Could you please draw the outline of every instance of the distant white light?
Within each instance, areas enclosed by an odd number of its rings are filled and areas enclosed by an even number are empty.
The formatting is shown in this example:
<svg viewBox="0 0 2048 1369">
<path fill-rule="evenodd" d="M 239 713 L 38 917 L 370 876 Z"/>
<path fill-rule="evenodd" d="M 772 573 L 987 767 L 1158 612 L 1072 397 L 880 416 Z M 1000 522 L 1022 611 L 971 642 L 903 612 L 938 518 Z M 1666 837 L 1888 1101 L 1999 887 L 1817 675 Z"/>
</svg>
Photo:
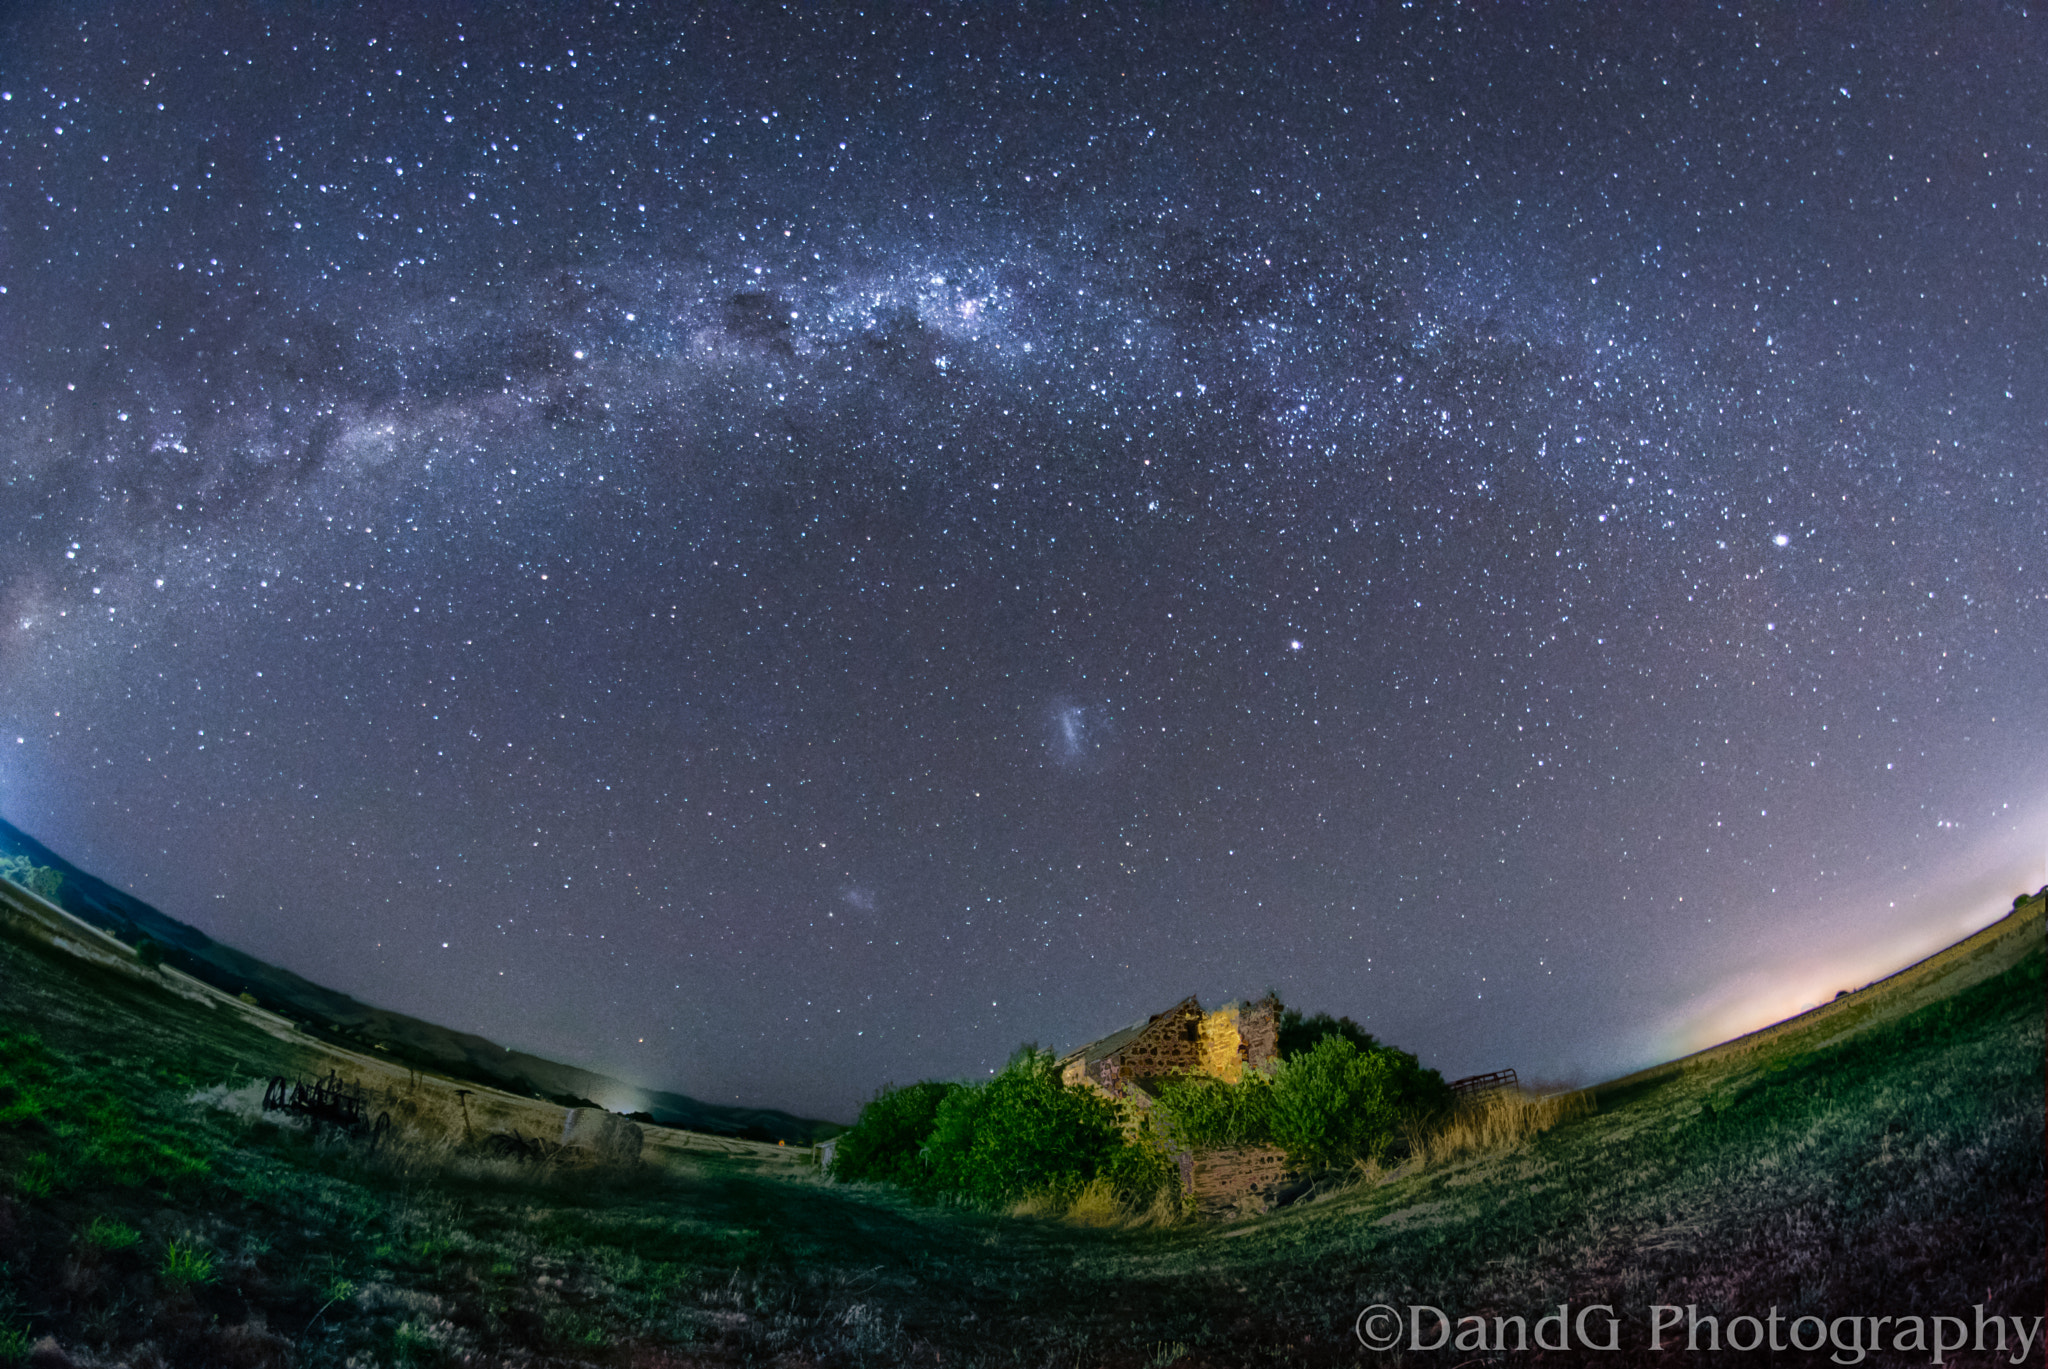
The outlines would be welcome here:
<svg viewBox="0 0 2048 1369">
<path fill-rule="evenodd" d="M 1291 639 L 1288 645 L 1290 651 L 1298 652 L 1304 649 L 1304 643 L 1299 639 Z"/>
<path fill-rule="evenodd" d="M 1779 532 L 1773 536 L 1773 543 L 1780 548 L 1789 545 L 1790 539 L 1789 534 L 1783 532 Z"/>
</svg>

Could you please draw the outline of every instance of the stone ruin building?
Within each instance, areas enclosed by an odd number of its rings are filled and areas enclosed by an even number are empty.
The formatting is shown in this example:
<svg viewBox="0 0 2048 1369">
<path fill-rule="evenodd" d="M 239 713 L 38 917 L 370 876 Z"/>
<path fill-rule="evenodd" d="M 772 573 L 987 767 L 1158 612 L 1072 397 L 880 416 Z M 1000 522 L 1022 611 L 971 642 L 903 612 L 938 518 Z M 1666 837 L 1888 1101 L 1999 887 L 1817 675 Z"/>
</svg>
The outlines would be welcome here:
<svg viewBox="0 0 2048 1369">
<path fill-rule="evenodd" d="M 1177 1076 L 1206 1075 L 1236 1084 L 1247 1070 L 1265 1071 L 1278 1062 L 1278 1001 L 1270 995 L 1250 1004 L 1231 1003 L 1206 1013 L 1193 995 L 1163 1012 L 1074 1050 L 1059 1061 L 1064 1083 L 1090 1087 L 1132 1108 L 1131 1127 L 1152 1107 L 1160 1081 Z M 1179 1167 L 1182 1187 L 1201 1211 L 1214 1215 L 1269 1205 L 1290 1179 L 1283 1152 L 1272 1147 L 1192 1148 L 1178 1145 L 1169 1133 L 1159 1137 Z"/>
</svg>

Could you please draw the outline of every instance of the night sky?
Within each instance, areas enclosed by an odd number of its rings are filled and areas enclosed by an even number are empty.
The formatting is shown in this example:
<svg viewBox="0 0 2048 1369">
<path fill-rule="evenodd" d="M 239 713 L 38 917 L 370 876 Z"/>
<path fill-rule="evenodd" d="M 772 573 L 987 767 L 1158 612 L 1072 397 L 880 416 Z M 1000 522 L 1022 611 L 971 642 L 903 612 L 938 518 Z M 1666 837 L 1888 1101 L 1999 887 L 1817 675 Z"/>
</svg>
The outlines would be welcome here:
<svg viewBox="0 0 2048 1369">
<path fill-rule="evenodd" d="M 224 941 L 358 997 L 650 1086 L 846 1119 L 884 1081 L 985 1074 L 1025 1039 L 1063 1050 L 1199 992 L 1206 1006 L 1261 992 L 1350 1016 L 1444 1070 L 1586 1080 L 1654 1061 L 1855 987 L 1985 922 L 2048 875 L 2048 17 L 2019 8 L 1555 8 L 962 6 L 383 8 L 41 4 L 0 27 L 0 812 L 69 857 Z"/>
</svg>

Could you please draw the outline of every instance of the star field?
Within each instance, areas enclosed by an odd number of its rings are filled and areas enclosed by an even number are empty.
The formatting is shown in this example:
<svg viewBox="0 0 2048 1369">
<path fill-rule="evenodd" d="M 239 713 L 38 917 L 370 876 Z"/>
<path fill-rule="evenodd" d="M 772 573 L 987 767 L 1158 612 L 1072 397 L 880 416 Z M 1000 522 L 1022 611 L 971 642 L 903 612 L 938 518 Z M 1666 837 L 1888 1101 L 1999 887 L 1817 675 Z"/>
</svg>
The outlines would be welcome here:
<svg viewBox="0 0 2048 1369">
<path fill-rule="evenodd" d="M 2038 532 L 2048 488 L 2048 50 L 2041 17 L 1991 6 L 1939 15 L 1346 8 L 1261 13 L 1023 6 L 450 12 L 108 5 L 17 10 L 0 48 L 0 806 L 52 847 L 219 938 L 356 996 L 654 1087 L 844 1118 L 882 1081 L 982 1073 L 1025 1038 L 1063 1049 L 1199 991 L 1206 1003 L 1264 991 L 1351 1016 L 1445 1070 L 1585 1078 L 1642 1064 L 1854 987 L 1966 931 L 2048 877 L 2048 565 Z"/>
</svg>

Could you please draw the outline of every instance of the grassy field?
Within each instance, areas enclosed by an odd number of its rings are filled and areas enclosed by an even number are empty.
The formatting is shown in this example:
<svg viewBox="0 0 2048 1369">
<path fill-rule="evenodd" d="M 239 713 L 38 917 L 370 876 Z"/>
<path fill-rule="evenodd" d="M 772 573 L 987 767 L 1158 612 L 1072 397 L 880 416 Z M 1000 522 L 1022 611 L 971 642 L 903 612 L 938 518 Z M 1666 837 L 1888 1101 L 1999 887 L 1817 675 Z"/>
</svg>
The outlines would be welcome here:
<svg viewBox="0 0 2048 1369">
<path fill-rule="evenodd" d="M 1826 1363 L 1835 1351 L 1686 1351 L 1682 1326 L 1651 1350 L 1652 1306 L 1696 1304 L 1700 1316 L 1867 1317 L 2040 1316 L 2045 1298 L 2043 904 L 2036 896 L 2010 919 L 1924 964 L 1791 1023 L 1565 1100 L 1502 1110 L 1427 1139 L 1396 1169 L 1357 1174 L 1274 1214 L 1231 1222 L 1119 1228 L 917 1205 L 885 1190 L 825 1183 L 786 1151 L 659 1146 L 631 1173 L 554 1170 L 487 1158 L 444 1117 L 378 1149 L 265 1121 L 255 1102 L 268 1075 L 324 1072 L 333 1055 L 229 1008 L 0 928 L 0 1362 L 155 1365 L 1058 1365 Z M 1496 1327 L 1507 1346 L 1367 1352 L 1353 1326 L 1369 1304 L 1535 1323 L 1562 1303 L 1585 1324 L 1595 1346 L 1517 1351 L 1511 1322 Z M 1886 1344 L 1862 1364 L 1930 1363 L 1934 1353 Z M 1963 1351 L 1947 1363 L 2010 1363 L 2017 1352 Z M 2038 1337 L 2020 1362 L 2044 1362 Z"/>
</svg>

